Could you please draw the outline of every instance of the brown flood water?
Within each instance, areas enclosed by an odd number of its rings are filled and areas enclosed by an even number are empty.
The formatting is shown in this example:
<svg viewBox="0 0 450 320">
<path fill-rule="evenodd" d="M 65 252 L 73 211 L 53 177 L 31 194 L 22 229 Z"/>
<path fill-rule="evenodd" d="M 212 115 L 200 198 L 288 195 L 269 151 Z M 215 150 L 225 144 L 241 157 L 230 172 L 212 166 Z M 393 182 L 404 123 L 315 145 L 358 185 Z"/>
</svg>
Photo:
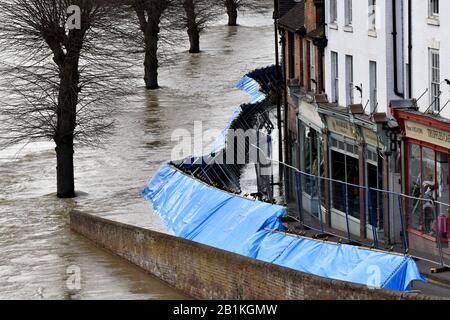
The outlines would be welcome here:
<svg viewBox="0 0 450 320">
<path fill-rule="evenodd" d="M 73 200 L 59 200 L 55 198 L 55 157 L 52 143 L 45 142 L 11 148 L 0 152 L 0 299 L 177 299 L 186 297 L 163 283 L 123 260 L 97 248 L 91 243 L 80 236 L 71 232 L 68 223 L 68 213 L 73 209 L 100 215 L 104 217 L 165 232 L 164 224 L 151 211 L 151 206 L 139 196 L 141 191 L 162 162 L 170 159 L 174 142 L 170 141 L 173 130 L 180 128 L 192 130 L 194 121 L 201 121 L 204 129 L 220 129 L 225 126 L 236 107 L 248 100 L 247 95 L 233 88 L 238 79 L 247 72 L 273 63 L 273 31 L 270 4 L 268 2 L 266 15 L 242 15 L 239 28 L 230 28 L 224 25 L 224 20 L 207 30 L 202 39 L 202 54 L 190 55 L 186 52 L 176 52 L 175 64 L 169 67 L 163 67 L 160 73 L 162 89 L 154 92 L 146 92 L 142 86 L 140 65 L 136 69 L 136 89 L 126 105 L 121 106 L 121 112 L 117 117 L 117 128 L 103 150 L 76 149 L 76 187 L 81 196 Z M 80 287 L 74 289 L 66 284 L 73 266 L 80 271 L 81 279 Z"/>
</svg>

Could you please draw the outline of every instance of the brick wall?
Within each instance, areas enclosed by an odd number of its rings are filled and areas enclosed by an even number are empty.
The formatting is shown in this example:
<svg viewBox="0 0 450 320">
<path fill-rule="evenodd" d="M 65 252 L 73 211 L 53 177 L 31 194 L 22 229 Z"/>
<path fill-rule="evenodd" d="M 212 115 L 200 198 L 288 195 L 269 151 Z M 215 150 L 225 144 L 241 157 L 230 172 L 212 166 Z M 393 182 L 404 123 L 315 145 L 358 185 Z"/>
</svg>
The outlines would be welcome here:
<svg viewBox="0 0 450 320">
<path fill-rule="evenodd" d="M 73 212 L 70 216 L 72 230 L 85 236 L 98 245 L 126 259 L 194 298 L 205 299 L 263 299 L 286 300 L 319 299 L 428 299 L 424 296 L 403 294 L 384 290 L 371 290 L 366 287 L 317 277 L 274 265 L 258 261 L 175 237 L 148 230 L 111 221 L 79 212 Z"/>
</svg>

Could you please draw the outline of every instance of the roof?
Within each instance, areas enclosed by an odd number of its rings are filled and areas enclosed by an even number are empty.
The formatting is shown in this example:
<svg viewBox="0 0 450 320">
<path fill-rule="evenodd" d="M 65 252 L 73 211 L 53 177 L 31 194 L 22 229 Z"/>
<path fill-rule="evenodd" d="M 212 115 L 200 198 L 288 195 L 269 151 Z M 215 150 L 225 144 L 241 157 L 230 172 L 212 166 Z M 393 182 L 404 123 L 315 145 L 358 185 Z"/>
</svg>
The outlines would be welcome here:
<svg viewBox="0 0 450 320">
<path fill-rule="evenodd" d="M 278 0 L 279 6 L 279 15 L 278 13 L 279 18 L 281 18 L 291 10 L 298 2 L 299 1 L 291 0 Z"/>
<path fill-rule="evenodd" d="M 301 29 L 305 27 L 305 8 L 304 1 L 300 1 L 302 2 L 297 3 L 292 9 L 280 18 L 278 22 L 279 26 L 288 30 L 292 32 L 297 32 L 301 30 Z"/>
</svg>

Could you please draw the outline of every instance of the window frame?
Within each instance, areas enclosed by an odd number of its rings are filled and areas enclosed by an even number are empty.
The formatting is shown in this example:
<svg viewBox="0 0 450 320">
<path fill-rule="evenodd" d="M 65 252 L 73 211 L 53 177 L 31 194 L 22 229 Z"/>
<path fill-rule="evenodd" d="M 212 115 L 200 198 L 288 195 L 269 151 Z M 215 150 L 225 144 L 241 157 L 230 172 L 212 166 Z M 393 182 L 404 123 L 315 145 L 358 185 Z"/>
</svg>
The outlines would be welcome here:
<svg viewBox="0 0 450 320">
<path fill-rule="evenodd" d="M 429 96 L 430 98 L 429 102 L 432 107 L 433 112 L 440 112 L 441 108 L 441 101 L 440 97 L 442 92 L 441 91 L 441 77 L 440 73 L 441 69 L 440 56 L 440 50 L 430 48 L 429 51 L 429 84 L 430 92 Z M 437 65 L 433 64 L 437 62 Z"/>
</svg>

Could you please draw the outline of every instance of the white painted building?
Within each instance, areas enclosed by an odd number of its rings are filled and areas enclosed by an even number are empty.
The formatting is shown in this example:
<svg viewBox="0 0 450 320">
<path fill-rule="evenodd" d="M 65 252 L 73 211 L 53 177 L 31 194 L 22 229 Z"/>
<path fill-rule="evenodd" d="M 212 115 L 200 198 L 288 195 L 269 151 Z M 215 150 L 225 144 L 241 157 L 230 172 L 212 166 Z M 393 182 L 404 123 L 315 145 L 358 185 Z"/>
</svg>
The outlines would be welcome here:
<svg viewBox="0 0 450 320">
<path fill-rule="evenodd" d="M 412 74 L 411 75 L 411 95 L 407 92 L 407 97 L 419 99 L 418 104 L 420 111 L 424 112 L 428 109 L 438 114 L 441 110 L 450 99 L 450 86 L 444 81 L 450 78 L 450 1 L 442 0 L 425 0 L 417 1 L 405 0 L 405 17 L 404 21 L 405 35 L 405 65 L 407 69 L 411 59 Z M 448 106 L 439 114 L 443 117 L 450 118 L 450 107 Z M 409 79 L 408 72 L 405 72 L 405 83 L 407 88 L 409 88 Z M 410 31 L 409 30 L 409 18 L 411 18 Z M 409 51 L 409 44 L 411 43 L 411 51 Z"/>
<path fill-rule="evenodd" d="M 403 92 L 404 67 L 403 55 L 403 40 L 402 33 L 403 29 L 402 16 L 402 0 L 326 0 L 326 28 L 328 43 L 325 53 L 325 68 L 326 90 L 330 102 L 338 102 L 340 106 L 345 107 L 352 104 L 362 104 L 365 108 L 367 115 L 376 109 L 377 112 L 386 112 L 389 105 L 389 101 L 393 99 L 401 99 Z M 394 25 L 393 12 L 396 8 L 397 16 L 396 22 L 397 28 L 396 42 L 397 46 L 397 88 L 395 88 L 394 59 Z"/>
</svg>

